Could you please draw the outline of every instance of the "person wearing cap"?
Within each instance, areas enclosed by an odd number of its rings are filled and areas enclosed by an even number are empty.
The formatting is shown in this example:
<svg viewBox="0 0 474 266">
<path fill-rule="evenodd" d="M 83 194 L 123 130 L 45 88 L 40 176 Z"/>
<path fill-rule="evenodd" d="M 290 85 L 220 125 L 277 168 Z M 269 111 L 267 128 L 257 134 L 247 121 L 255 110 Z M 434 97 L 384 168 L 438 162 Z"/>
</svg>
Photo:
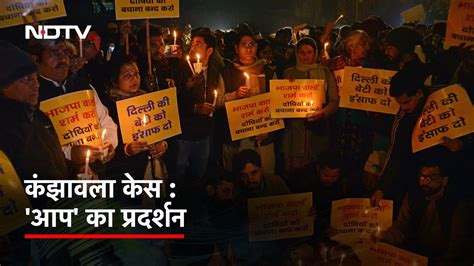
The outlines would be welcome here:
<svg viewBox="0 0 474 266">
<path fill-rule="evenodd" d="M 385 39 L 385 54 L 392 64 L 391 68 L 395 70 L 400 70 L 404 68 L 407 64 L 412 64 L 417 67 L 419 73 L 425 76 L 425 80 L 430 74 L 430 71 L 427 65 L 423 64 L 420 60 L 415 52 L 415 47 L 422 44 L 422 36 L 413 28 L 404 26 L 393 29 L 387 35 Z"/>
<path fill-rule="evenodd" d="M 59 39 L 55 40 L 35 40 L 30 43 L 29 47 L 29 51 L 38 67 L 39 78 L 38 79 L 40 84 L 39 91 L 39 100 L 42 101 L 66 94 L 83 90 L 92 90 L 94 93 L 97 115 L 101 129 L 106 129 L 106 133 L 102 149 L 108 149 L 108 155 L 103 158 L 102 162 L 106 163 L 112 159 L 115 153 L 115 149 L 118 144 L 117 133 L 117 126 L 109 115 L 108 110 L 102 103 L 93 87 L 88 82 L 81 79 L 76 79 L 69 75 L 70 65 L 70 53 L 63 40 Z M 91 163 L 100 158 L 102 154 L 98 148 L 91 147 L 78 142 L 71 145 L 67 145 L 63 146 L 63 151 L 67 158 L 77 163 L 84 162 L 87 148 L 93 151 L 91 155 Z"/>
<path fill-rule="evenodd" d="M 65 158 L 55 131 L 49 118 L 42 112 L 38 108 L 39 83 L 37 77 L 37 67 L 29 55 L 8 42 L 0 41 L 0 91 L 0 148 L 8 157 L 21 181 L 33 178 L 33 174 L 37 174 L 39 179 L 58 180 L 69 179 L 76 175 L 78 169 L 74 168 L 71 162 Z M 30 248 L 29 241 L 24 240 L 24 226 L 9 234 L 8 246 L 4 247 L 0 244 L 2 250 L 0 260 L 0 265 L 26 265 L 30 257 Z M 36 208 L 44 206 L 44 200 L 32 199 L 31 204 Z"/>
</svg>

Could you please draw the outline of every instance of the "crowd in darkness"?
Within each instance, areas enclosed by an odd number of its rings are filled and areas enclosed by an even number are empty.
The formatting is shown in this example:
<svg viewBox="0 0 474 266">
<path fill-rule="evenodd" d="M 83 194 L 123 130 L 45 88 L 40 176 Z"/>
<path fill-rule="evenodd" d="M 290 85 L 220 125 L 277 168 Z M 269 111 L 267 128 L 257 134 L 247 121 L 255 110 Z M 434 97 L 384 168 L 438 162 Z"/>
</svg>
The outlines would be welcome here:
<svg viewBox="0 0 474 266">
<path fill-rule="evenodd" d="M 357 259 L 351 249 L 329 240 L 333 233 L 330 223 L 332 201 L 347 198 L 369 198 L 376 208 L 382 198 L 394 201 L 393 226 L 371 237 L 376 241 L 383 241 L 429 258 L 429 265 L 472 265 L 474 248 L 472 240 L 472 180 L 474 163 L 473 134 L 453 139 L 445 137 L 440 144 L 416 153 L 412 152 L 412 133 L 429 94 L 452 84 L 460 84 L 474 102 L 474 47 L 465 44 L 445 49 L 444 40 L 447 26 L 445 22 L 429 25 L 408 23 L 398 27 L 387 25 L 381 17 L 371 16 L 350 25 L 337 27 L 333 21 L 319 27 L 305 24 L 277 29 L 275 34 L 263 36 L 244 23 L 226 31 L 201 27 L 165 28 L 152 23 L 149 29 L 150 37 L 151 69 L 148 64 L 146 31 L 144 21 L 109 21 L 104 32 L 92 30 L 82 42 L 83 57 L 79 56 L 79 39 L 0 41 L 0 149 L 8 156 L 21 180 L 31 179 L 35 172 L 42 179 L 70 179 L 83 172 L 86 150 L 92 150 L 90 175 L 98 179 L 125 179 L 124 173 L 129 173 L 136 179 L 162 179 L 167 184 L 176 183 L 174 205 L 187 210 L 185 227 L 167 229 L 172 232 L 185 232 L 185 240 L 119 242 L 108 240 L 90 241 L 79 251 L 72 252 L 72 242 L 28 241 L 22 238 L 25 232 L 42 232 L 43 229 L 24 226 L 0 238 L 0 265 L 21 265 L 41 263 L 45 265 L 85 264 L 85 254 L 90 254 L 88 260 L 108 265 L 147 264 L 170 265 L 177 263 L 190 265 L 323 265 L 318 251 L 324 243 L 335 254 L 343 252 L 349 255 L 346 263 L 357 265 Z M 324 107 L 304 118 L 285 119 L 285 129 L 234 141 L 230 135 L 225 103 L 269 92 L 269 82 L 273 79 L 324 79 Z M 258 242 L 248 242 L 247 199 L 312 191 L 315 231 L 312 237 Z M 182 134 L 156 143 L 122 141 L 116 102 L 176 86 Z M 100 127 L 108 130 L 101 148 L 75 143 L 62 147 L 48 117 L 38 109 L 41 101 L 82 90 L 91 90 L 94 94 Z M 399 113 L 392 115 L 339 107 L 339 95 L 333 72 L 348 66 L 392 70 L 397 71 L 391 80 L 389 93 L 400 105 Z M 112 203 L 123 208 L 144 206 L 144 200 L 119 197 Z M 199 53 L 203 72 L 194 75 L 185 59 L 188 54 L 193 61 Z M 44 200 L 32 200 L 33 207 L 46 208 L 53 203 Z M 75 204 L 89 204 L 83 199 L 75 200 Z M 173 36 L 173 29 L 179 34 L 176 41 Z M 98 150 L 108 150 L 106 157 Z M 219 92 L 214 104 L 214 91 Z M 248 83 L 243 72 L 250 75 Z M 160 199 L 152 205 L 162 205 Z"/>
</svg>

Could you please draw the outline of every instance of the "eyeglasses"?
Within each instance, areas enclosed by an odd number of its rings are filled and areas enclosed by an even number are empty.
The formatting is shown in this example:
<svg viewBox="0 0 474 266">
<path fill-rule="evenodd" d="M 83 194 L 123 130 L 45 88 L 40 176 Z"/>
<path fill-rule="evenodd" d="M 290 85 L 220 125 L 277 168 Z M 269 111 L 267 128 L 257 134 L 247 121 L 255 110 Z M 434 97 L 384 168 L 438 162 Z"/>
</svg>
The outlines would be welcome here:
<svg viewBox="0 0 474 266">
<path fill-rule="evenodd" d="M 426 183 L 430 183 L 434 181 L 438 181 L 442 178 L 435 175 L 429 175 L 425 176 L 420 174 L 419 179 L 420 180 L 422 180 L 426 182 Z"/>
<path fill-rule="evenodd" d="M 138 78 L 136 79 L 140 78 L 140 74 L 137 70 L 136 72 L 127 72 L 121 75 L 123 78 L 124 79 L 128 81 L 133 79 L 131 78 Z"/>
</svg>

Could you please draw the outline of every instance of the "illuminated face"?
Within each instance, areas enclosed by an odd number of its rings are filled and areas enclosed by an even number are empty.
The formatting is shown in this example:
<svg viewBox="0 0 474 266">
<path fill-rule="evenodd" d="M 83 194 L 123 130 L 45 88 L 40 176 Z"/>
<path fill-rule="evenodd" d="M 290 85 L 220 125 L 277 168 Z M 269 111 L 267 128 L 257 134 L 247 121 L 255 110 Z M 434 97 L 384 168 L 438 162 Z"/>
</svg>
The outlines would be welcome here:
<svg viewBox="0 0 474 266">
<path fill-rule="evenodd" d="M 192 39 L 190 52 L 191 56 L 195 58 L 197 53 L 198 54 L 199 54 L 202 61 L 204 63 L 208 62 L 209 57 L 212 53 L 212 48 L 208 48 L 203 38 L 198 36 L 197 36 Z"/>
<path fill-rule="evenodd" d="M 251 163 L 247 163 L 244 168 L 240 172 L 240 176 L 241 180 L 248 190 L 255 193 L 256 191 L 257 193 L 260 188 L 262 183 L 263 177 L 263 175 L 260 167 L 256 166 L 256 165 Z"/>
<path fill-rule="evenodd" d="M 117 82 L 117 86 L 119 90 L 125 92 L 130 93 L 134 93 L 138 91 L 140 87 L 140 84 L 141 80 L 138 68 L 136 64 L 132 63 L 133 64 L 125 64 L 121 66 L 120 71 Z"/>
<path fill-rule="evenodd" d="M 236 46 L 236 52 L 239 58 L 240 62 L 244 64 L 245 65 L 249 65 L 254 63 L 256 59 L 257 48 L 257 44 L 254 39 L 250 36 L 244 36 Z"/>
<path fill-rule="evenodd" d="M 338 182 L 338 181 L 340 177 L 340 169 L 338 168 L 330 169 L 332 168 L 326 167 L 320 168 L 318 167 L 319 176 L 321 184 L 324 186 L 330 186 Z"/>
<path fill-rule="evenodd" d="M 436 166 L 437 167 L 422 167 L 420 171 L 419 182 L 419 184 L 423 192 L 426 196 L 429 196 L 434 194 L 440 191 L 447 183 L 447 177 L 441 175 L 441 173 L 440 168 Z"/>
<path fill-rule="evenodd" d="M 400 52 L 396 47 L 391 45 L 387 45 L 385 48 L 385 54 L 392 62 L 396 62 L 399 61 L 400 56 Z"/>
<path fill-rule="evenodd" d="M 36 106 L 38 102 L 39 92 L 39 83 L 37 79 L 37 73 L 33 73 L 28 75 L 24 76 L 10 84 L 10 85 L 1 91 L 4 97 L 14 100 L 21 103 L 27 104 L 32 106 Z"/>
<path fill-rule="evenodd" d="M 415 94 L 416 95 L 410 96 L 405 95 L 407 94 L 400 95 L 402 96 L 395 97 L 396 100 L 402 110 L 408 113 L 412 113 L 417 107 L 419 103 L 423 96 L 422 92 L 420 91 Z"/>
<path fill-rule="evenodd" d="M 55 81 L 61 83 L 67 78 L 69 70 L 70 62 L 70 51 L 63 42 L 59 42 L 55 43 L 52 42 L 44 49 L 41 58 L 37 58 L 36 62 L 38 63 L 39 73 L 46 77 Z"/>
<path fill-rule="evenodd" d="M 361 39 L 353 49 L 351 54 L 352 60 L 357 60 L 364 59 L 367 55 L 370 48 L 368 38 L 362 37 Z"/>
<path fill-rule="evenodd" d="M 297 56 L 300 63 L 309 65 L 310 64 L 314 64 L 316 60 L 316 53 L 313 47 L 309 45 L 302 45 L 297 51 Z"/>
<path fill-rule="evenodd" d="M 160 60 L 164 58 L 165 48 L 165 44 L 164 40 L 162 36 L 154 36 L 150 38 L 151 55 L 154 60 Z"/>
</svg>

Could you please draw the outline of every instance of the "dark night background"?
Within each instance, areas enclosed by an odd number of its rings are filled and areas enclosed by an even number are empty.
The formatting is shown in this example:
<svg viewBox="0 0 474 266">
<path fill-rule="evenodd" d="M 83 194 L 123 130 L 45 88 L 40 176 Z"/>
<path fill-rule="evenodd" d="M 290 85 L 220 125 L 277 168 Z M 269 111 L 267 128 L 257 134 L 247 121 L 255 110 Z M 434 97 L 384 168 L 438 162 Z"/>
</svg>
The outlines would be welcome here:
<svg viewBox="0 0 474 266">
<path fill-rule="evenodd" d="M 238 23 L 246 22 L 253 27 L 256 32 L 271 33 L 283 26 L 291 26 L 303 23 L 308 23 L 316 25 L 323 25 L 327 21 L 336 19 L 340 13 L 346 17 L 338 24 L 350 24 L 357 20 L 361 20 L 370 15 L 377 15 L 381 17 L 394 27 L 401 24 L 400 12 L 420 3 L 424 5 L 427 15 L 427 22 L 432 23 L 434 19 L 446 19 L 449 4 L 449 0 L 331 0 L 242 0 L 234 1 L 210 0 L 180 0 L 180 19 L 162 19 L 153 22 L 159 25 L 182 26 L 189 23 L 193 26 L 207 26 L 214 29 L 226 29 L 235 27 Z M 68 17 L 75 24 L 103 24 L 104 19 L 113 20 L 115 15 L 112 9 L 113 0 L 65 0 Z M 105 14 L 101 12 L 99 3 L 103 3 L 103 7 L 107 10 Z"/>
</svg>

